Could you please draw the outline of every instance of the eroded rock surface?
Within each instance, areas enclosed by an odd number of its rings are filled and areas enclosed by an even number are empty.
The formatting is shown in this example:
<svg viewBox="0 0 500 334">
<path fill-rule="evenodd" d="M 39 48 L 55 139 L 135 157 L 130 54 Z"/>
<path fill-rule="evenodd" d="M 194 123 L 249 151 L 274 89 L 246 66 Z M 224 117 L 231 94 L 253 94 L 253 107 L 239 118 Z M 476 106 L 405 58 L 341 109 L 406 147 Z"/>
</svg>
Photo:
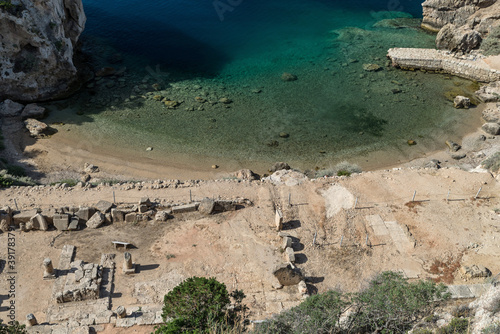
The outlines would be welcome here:
<svg viewBox="0 0 500 334">
<path fill-rule="evenodd" d="M 481 42 L 490 32 L 494 28 L 500 26 L 500 3 L 495 0 L 426 0 L 423 4 L 423 18 L 422 27 L 438 33 L 436 44 L 438 48 L 447 50 L 468 52 L 473 49 L 478 48 Z"/>
<path fill-rule="evenodd" d="M 84 28 L 86 20 L 81 0 L 12 0 L 12 7 L 0 9 L 0 43 L 2 47 L 0 51 L 0 100 L 7 99 L 18 101 L 39 101 L 63 96 L 69 92 L 77 85 L 77 70 L 73 61 L 74 52 L 78 39 Z"/>
</svg>

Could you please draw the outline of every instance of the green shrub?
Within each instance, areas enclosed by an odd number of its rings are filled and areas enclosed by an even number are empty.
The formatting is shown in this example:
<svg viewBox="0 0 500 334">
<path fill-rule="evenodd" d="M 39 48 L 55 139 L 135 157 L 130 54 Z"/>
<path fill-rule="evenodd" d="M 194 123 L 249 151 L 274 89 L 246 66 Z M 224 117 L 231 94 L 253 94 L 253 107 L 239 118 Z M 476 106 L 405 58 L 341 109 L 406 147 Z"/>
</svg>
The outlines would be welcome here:
<svg viewBox="0 0 500 334">
<path fill-rule="evenodd" d="M 500 170 L 500 152 L 497 152 L 491 156 L 480 164 L 487 169 L 493 172 L 496 172 Z"/>
<path fill-rule="evenodd" d="M 7 188 L 13 185 L 13 180 L 6 176 L 2 175 L 0 175 L 0 188 Z"/>
<path fill-rule="evenodd" d="M 437 301 L 449 298 L 445 285 L 438 285 L 430 281 L 421 281 L 410 284 L 401 274 L 392 272 L 383 272 L 372 280 L 366 289 L 358 293 L 346 294 L 336 291 L 329 291 L 322 294 L 311 296 L 298 306 L 282 313 L 258 327 L 254 332 L 260 334 L 267 333 L 271 334 L 342 333 L 403 333 L 411 329 L 414 324 L 425 317 L 431 315 Z"/>
<path fill-rule="evenodd" d="M 212 328 L 216 328 L 218 332 L 240 326 L 244 321 L 245 314 L 247 307 L 241 303 L 245 297 L 244 292 L 237 290 L 228 295 L 226 287 L 223 283 L 218 282 L 215 278 L 191 277 L 186 280 L 169 292 L 164 298 L 164 303 L 162 315 L 165 324 L 156 327 L 155 334 L 176 333 L 210 333 Z M 231 296 L 235 301 L 234 307 L 231 307 Z"/>
<path fill-rule="evenodd" d="M 66 186 L 72 187 L 76 186 L 76 185 L 79 181 L 75 179 L 64 179 L 57 182 L 53 182 L 49 184 L 52 186 L 53 186 L 57 184 L 62 184 L 64 183 L 68 185 Z"/>
<path fill-rule="evenodd" d="M 2 323 L 2 319 L 0 319 L 0 334 L 26 334 L 27 332 L 25 328 L 25 325 L 21 325 L 16 321 L 11 325 L 6 325 Z"/>
<path fill-rule="evenodd" d="M 0 8 L 5 9 L 10 9 L 14 7 L 14 6 L 11 2 L 11 0 L 3 0 L 1 1 L 0 2 Z"/>
<path fill-rule="evenodd" d="M 253 333 L 291 334 L 308 333 L 326 334 L 327 333 L 341 333 L 343 330 L 340 324 L 340 318 L 347 310 L 351 306 L 349 296 L 336 291 L 329 291 L 322 294 L 312 296 L 308 298 L 301 304 L 287 311 L 281 313 L 271 320 L 260 325 Z"/>
<path fill-rule="evenodd" d="M 453 317 L 460 318 L 467 318 L 474 314 L 472 314 L 472 309 L 467 305 L 459 305 L 461 306 L 457 306 L 452 309 L 451 314 Z"/>
<path fill-rule="evenodd" d="M 369 332 L 402 333 L 410 329 L 413 324 L 431 314 L 435 306 L 435 301 L 449 298 L 449 293 L 445 293 L 447 288 L 442 284 L 438 285 L 430 281 L 420 281 L 413 283 L 409 283 L 400 273 L 390 272 L 383 272 L 372 280 L 367 289 L 357 294 L 353 300 L 359 311 L 350 317 L 355 324 L 356 331 Z"/>
<path fill-rule="evenodd" d="M 24 168 L 20 166 L 12 165 L 8 165 L 6 170 L 8 174 L 14 176 L 18 177 L 22 177 L 26 176 L 26 172 Z"/>
<path fill-rule="evenodd" d="M 417 328 L 412 331 L 413 334 L 433 334 L 433 331 L 427 328 Z"/>
<path fill-rule="evenodd" d="M 481 44 L 481 48 L 484 54 L 488 56 L 492 55 L 496 55 L 500 54 L 500 26 L 493 28 L 488 35 L 482 42 Z"/>
<path fill-rule="evenodd" d="M 450 323 L 446 326 L 438 329 L 436 334 L 464 334 L 468 333 L 469 327 L 469 319 L 459 318 L 453 318 Z"/>
<path fill-rule="evenodd" d="M 480 332 L 483 334 L 500 334 L 500 323 L 494 323 L 496 324 L 492 324 L 485 328 Z"/>
</svg>

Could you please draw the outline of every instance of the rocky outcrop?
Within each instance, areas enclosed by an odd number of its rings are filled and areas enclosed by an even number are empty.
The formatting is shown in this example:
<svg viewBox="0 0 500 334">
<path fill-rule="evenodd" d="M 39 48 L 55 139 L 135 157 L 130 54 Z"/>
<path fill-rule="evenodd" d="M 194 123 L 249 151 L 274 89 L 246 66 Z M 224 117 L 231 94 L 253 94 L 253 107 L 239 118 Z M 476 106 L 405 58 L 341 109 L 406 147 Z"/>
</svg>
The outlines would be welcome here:
<svg viewBox="0 0 500 334">
<path fill-rule="evenodd" d="M 423 18 L 422 27 L 430 31 L 438 32 L 436 43 L 438 48 L 456 51 L 468 52 L 473 49 L 478 48 L 481 42 L 489 33 L 493 28 L 500 25 L 500 3 L 495 0 L 426 0 L 423 4 Z"/>
<path fill-rule="evenodd" d="M 78 39 L 84 28 L 86 20 L 81 0 L 12 0 L 12 6 L 5 6 L 0 8 L 0 42 L 2 46 L 0 50 L 0 100 L 9 99 L 20 101 L 35 101 L 51 99 L 66 95 L 77 85 L 77 70 L 73 61 L 74 52 Z"/>
</svg>

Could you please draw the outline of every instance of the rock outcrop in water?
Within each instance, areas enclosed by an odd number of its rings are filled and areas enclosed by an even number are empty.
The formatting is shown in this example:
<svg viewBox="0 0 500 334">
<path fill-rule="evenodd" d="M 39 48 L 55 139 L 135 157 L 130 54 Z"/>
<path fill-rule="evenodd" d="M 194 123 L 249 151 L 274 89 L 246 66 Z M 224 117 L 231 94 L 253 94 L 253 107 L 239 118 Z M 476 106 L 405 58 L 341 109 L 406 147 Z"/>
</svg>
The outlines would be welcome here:
<svg viewBox="0 0 500 334">
<path fill-rule="evenodd" d="M 77 70 L 73 61 L 73 57 L 76 44 L 84 28 L 86 20 L 81 0 L 13 0 L 11 5 L 10 0 L 0 5 L 0 100 L 9 99 L 20 101 L 34 101 L 45 100 L 63 96 L 69 92 L 76 86 L 77 78 Z"/>
<path fill-rule="evenodd" d="M 435 43 L 439 49 L 444 49 L 456 51 L 468 52 L 479 47 L 482 41 L 494 27 L 500 26 L 500 3 L 496 0 L 426 0 L 423 4 L 423 18 L 422 27 L 432 31 L 439 32 Z"/>
</svg>

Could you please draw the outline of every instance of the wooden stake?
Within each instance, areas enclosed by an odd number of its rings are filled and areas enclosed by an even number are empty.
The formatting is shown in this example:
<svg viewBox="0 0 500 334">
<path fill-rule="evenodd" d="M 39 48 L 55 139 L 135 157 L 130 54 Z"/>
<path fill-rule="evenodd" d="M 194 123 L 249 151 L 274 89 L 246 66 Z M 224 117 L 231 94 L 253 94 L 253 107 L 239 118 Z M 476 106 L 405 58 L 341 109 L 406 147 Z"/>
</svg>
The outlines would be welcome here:
<svg viewBox="0 0 500 334">
<path fill-rule="evenodd" d="M 15 207 L 16 205 L 16 210 L 19 211 L 18 205 L 16 199 L 14 199 Z"/>
<path fill-rule="evenodd" d="M 450 201 L 449 200 L 450 190 L 449 190 L 447 195 L 446 202 Z"/>
<path fill-rule="evenodd" d="M 354 208 L 352 209 L 356 209 L 357 204 L 358 200 L 358 199 L 356 196 L 355 205 L 354 203 Z"/>
<path fill-rule="evenodd" d="M 413 195 L 412 202 L 414 202 L 416 194 L 416 190 L 415 190 Z"/>
<path fill-rule="evenodd" d="M 113 193 L 113 203 L 116 203 L 115 192 L 114 190 Z"/>
<path fill-rule="evenodd" d="M 192 201 L 192 192 L 190 189 L 189 193 L 190 197 L 190 204 Z"/>
<path fill-rule="evenodd" d="M 344 236 L 342 235 L 340 243 L 340 247 L 342 247 L 342 243 L 343 243 Z"/>
</svg>

